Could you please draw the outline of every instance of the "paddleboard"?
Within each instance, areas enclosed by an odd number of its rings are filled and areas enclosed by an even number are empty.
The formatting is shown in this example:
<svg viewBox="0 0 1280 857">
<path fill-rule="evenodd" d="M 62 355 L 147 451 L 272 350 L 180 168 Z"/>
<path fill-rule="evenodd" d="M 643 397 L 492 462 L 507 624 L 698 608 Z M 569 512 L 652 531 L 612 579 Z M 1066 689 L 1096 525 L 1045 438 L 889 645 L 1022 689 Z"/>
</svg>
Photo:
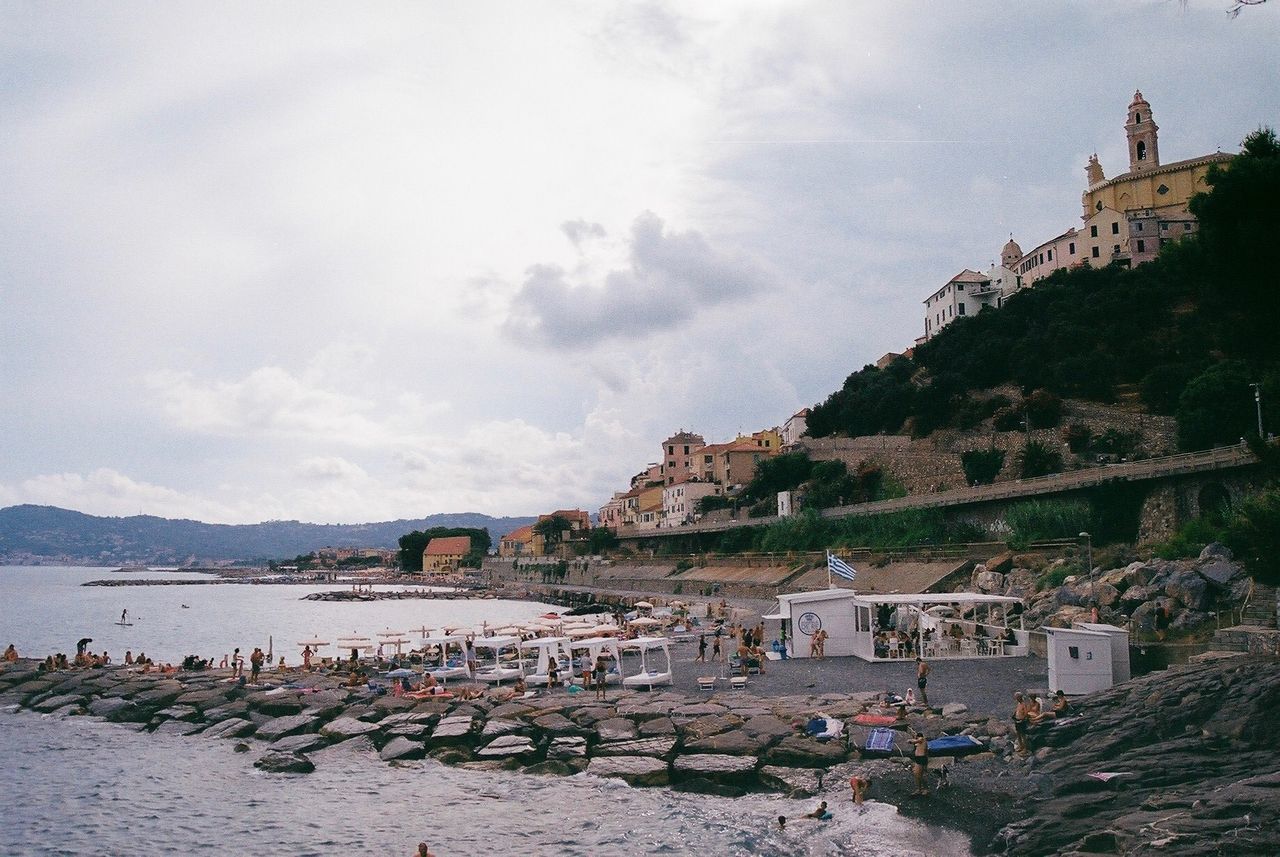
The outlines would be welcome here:
<svg viewBox="0 0 1280 857">
<path fill-rule="evenodd" d="M 119 625 L 120 626 L 125 626 L 132 627 L 134 623 L 128 622 L 116 622 L 115 624 Z"/>
</svg>

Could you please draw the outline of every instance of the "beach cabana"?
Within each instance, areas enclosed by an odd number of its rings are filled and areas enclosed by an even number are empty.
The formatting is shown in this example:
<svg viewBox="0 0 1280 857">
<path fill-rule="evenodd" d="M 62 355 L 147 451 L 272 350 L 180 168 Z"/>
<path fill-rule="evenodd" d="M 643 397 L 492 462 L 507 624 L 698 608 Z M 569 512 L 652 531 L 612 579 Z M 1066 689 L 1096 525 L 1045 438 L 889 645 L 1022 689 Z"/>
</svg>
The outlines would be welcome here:
<svg viewBox="0 0 1280 857">
<path fill-rule="evenodd" d="M 778 595 L 779 608 L 774 615 L 791 622 L 792 633 L 787 645 L 789 657 L 810 657 L 812 640 L 821 631 L 826 631 L 825 656 L 853 655 L 872 662 L 889 661 L 921 655 L 931 659 L 949 659 L 1018 656 L 1027 655 L 1028 633 L 1020 627 L 1012 628 L 1008 620 L 1021 614 L 1021 598 L 980 593 L 860 593 L 846 588 Z"/>
<path fill-rule="evenodd" d="M 567 644 L 567 649 L 572 659 L 574 659 L 577 673 L 581 674 L 583 664 L 577 663 L 585 654 L 593 666 L 597 658 L 602 655 L 613 660 L 606 674 L 606 684 L 613 684 L 621 681 L 621 652 L 618 641 L 611 637 L 602 637 L 598 636 L 586 639 L 574 640 Z"/>
<path fill-rule="evenodd" d="M 547 686 L 549 679 L 549 667 L 553 660 L 557 663 L 560 680 L 570 679 L 572 675 L 572 664 L 564 669 L 560 661 L 560 652 L 570 641 L 565 637 L 542 637 L 519 642 L 520 659 L 522 664 L 533 662 L 524 676 L 527 686 Z"/>
<path fill-rule="evenodd" d="M 450 678 L 471 678 L 471 671 L 467 659 L 465 635 L 455 634 L 442 634 L 423 638 L 421 642 L 424 653 L 424 673 L 431 675 L 439 681 L 446 682 Z M 436 646 L 439 650 L 438 657 L 431 654 L 430 650 Z"/>
<path fill-rule="evenodd" d="M 499 684 L 505 680 L 513 680 L 523 673 L 519 658 L 519 648 L 520 638 L 515 636 L 495 636 L 476 639 L 472 644 L 479 660 L 481 650 L 492 652 L 492 660 L 483 663 L 477 667 L 474 678 L 481 681 Z M 515 661 L 504 661 L 502 656 L 508 650 L 516 655 Z"/>
<path fill-rule="evenodd" d="M 640 655 L 640 669 L 636 674 L 622 678 L 624 687 L 646 687 L 650 689 L 655 685 L 671 684 L 673 676 L 669 642 L 665 637 L 638 637 L 623 643 L 623 651 L 637 650 Z M 665 658 L 665 664 L 658 656 L 659 651 Z"/>
</svg>

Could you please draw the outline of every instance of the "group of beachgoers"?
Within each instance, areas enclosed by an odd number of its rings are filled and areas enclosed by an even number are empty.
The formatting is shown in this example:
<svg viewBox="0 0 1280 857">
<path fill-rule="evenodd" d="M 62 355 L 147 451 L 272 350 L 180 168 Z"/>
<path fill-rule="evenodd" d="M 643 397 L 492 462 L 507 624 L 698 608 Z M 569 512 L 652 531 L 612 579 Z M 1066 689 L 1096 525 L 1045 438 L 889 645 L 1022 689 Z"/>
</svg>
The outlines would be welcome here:
<svg viewBox="0 0 1280 857">
<path fill-rule="evenodd" d="M 1013 715 L 1016 749 L 1019 754 L 1026 755 L 1031 752 L 1028 737 L 1028 733 L 1031 726 L 1067 716 L 1070 711 L 1070 705 L 1063 690 L 1058 690 L 1054 696 L 1052 707 L 1046 711 L 1040 698 L 1020 691 L 1014 693 L 1015 709 Z"/>
<path fill-rule="evenodd" d="M 720 662 L 724 657 L 725 646 L 723 640 L 727 637 L 730 647 L 737 641 L 735 653 L 737 662 L 735 666 L 741 670 L 742 675 L 747 675 L 750 670 L 755 670 L 761 674 L 765 674 L 765 665 L 768 658 L 763 647 L 764 627 L 762 622 L 752 627 L 745 627 L 738 624 L 726 626 L 719 621 L 709 633 L 703 633 L 699 635 L 697 655 L 694 662 L 707 662 L 708 636 L 711 641 L 711 661 Z"/>
</svg>

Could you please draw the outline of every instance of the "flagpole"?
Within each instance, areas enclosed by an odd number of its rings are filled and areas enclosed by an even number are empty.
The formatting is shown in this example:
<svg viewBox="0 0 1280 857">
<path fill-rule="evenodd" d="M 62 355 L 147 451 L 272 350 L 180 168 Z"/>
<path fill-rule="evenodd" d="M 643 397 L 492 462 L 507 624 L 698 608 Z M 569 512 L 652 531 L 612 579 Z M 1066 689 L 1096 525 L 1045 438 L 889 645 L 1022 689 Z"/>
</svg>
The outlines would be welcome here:
<svg viewBox="0 0 1280 857">
<path fill-rule="evenodd" d="M 835 588 L 833 583 L 831 565 L 831 553 L 828 549 L 827 554 L 827 562 L 828 584 L 828 589 Z"/>
</svg>

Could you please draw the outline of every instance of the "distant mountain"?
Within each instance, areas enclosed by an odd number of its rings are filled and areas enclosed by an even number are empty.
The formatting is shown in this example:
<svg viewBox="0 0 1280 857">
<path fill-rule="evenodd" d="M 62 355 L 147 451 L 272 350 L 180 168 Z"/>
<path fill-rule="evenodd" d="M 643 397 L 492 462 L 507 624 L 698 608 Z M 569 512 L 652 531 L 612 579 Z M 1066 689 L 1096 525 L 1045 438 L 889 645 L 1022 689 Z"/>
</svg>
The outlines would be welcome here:
<svg viewBox="0 0 1280 857">
<path fill-rule="evenodd" d="M 20 505 L 0 509 L 0 565 L 43 564 L 124 565 L 197 565 L 215 562 L 289 558 L 325 547 L 398 547 L 398 538 L 412 531 L 441 526 L 487 528 L 496 546 L 499 536 L 536 521 L 533 517 L 493 517 L 477 513 L 438 514 L 421 519 L 350 525 L 323 525 L 284 520 L 245 525 L 224 525 L 149 516 L 99 517 L 50 506 Z"/>
</svg>

